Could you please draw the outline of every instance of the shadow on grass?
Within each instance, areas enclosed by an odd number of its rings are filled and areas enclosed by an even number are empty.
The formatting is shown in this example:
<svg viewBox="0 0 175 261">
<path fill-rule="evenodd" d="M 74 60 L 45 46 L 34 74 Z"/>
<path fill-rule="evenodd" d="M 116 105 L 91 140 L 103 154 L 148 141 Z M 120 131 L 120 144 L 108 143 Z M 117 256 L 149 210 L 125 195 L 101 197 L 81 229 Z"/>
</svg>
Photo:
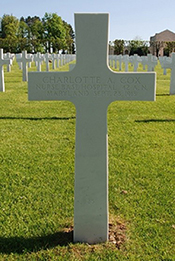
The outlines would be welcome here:
<svg viewBox="0 0 175 261">
<path fill-rule="evenodd" d="M 135 122 L 139 123 L 143 123 L 156 122 L 175 122 L 175 119 L 150 119 L 146 120 L 135 120 Z"/>
<path fill-rule="evenodd" d="M 156 96 L 172 96 L 169 94 L 156 94 Z"/>
<path fill-rule="evenodd" d="M 66 246 L 70 243 L 73 242 L 73 231 L 68 231 L 70 232 L 59 232 L 45 236 L 41 237 L 26 238 L 22 237 L 18 237 L 4 238 L 0 237 L 0 253 L 3 254 L 9 254 L 13 253 L 22 254 L 28 252 L 36 252 L 41 250 L 42 249 L 48 249 L 53 248 L 57 246 Z"/>
<path fill-rule="evenodd" d="M 31 117 L 12 117 L 8 116 L 10 117 L 0 117 L 0 120 L 31 120 L 35 121 L 40 120 L 67 120 L 76 119 L 76 117 L 37 117 L 31 118 L 33 117 L 29 118 Z"/>
</svg>

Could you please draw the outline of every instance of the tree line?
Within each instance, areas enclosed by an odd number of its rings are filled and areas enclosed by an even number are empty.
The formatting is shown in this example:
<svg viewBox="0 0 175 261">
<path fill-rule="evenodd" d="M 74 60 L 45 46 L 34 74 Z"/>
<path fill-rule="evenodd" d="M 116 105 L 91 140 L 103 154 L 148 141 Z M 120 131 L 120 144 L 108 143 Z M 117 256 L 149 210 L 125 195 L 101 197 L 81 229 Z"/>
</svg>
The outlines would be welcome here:
<svg viewBox="0 0 175 261">
<path fill-rule="evenodd" d="M 73 29 L 71 25 L 66 22 L 59 16 L 55 13 L 45 13 L 43 18 L 36 16 L 33 17 L 29 16 L 26 18 L 22 17 L 19 19 L 12 15 L 4 14 L 1 21 L 0 40 L 0 48 L 3 48 L 5 52 L 19 53 L 26 49 L 28 53 L 44 52 L 50 52 L 51 48 L 55 53 L 60 51 L 70 53 L 70 54 L 75 53 L 74 38 L 75 37 Z"/>
<path fill-rule="evenodd" d="M 1 21 L 0 36 L 0 48 L 4 48 L 4 52 L 19 53 L 25 50 L 30 53 L 42 52 L 43 53 L 52 51 L 56 53 L 62 50 L 63 54 L 66 52 L 70 54 L 75 54 L 75 46 L 74 41 L 75 35 L 72 26 L 66 22 L 59 16 L 55 13 L 45 13 L 43 18 L 36 16 L 33 17 L 29 16 L 26 18 L 22 17 L 19 19 L 12 15 L 4 14 Z M 164 51 L 165 55 L 168 55 L 175 50 L 175 42 L 154 42 L 144 41 L 137 39 L 128 41 L 117 39 L 109 43 L 109 48 L 113 50 L 114 54 L 127 54 L 132 55 L 136 53 L 141 56 L 149 54 L 149 47 L 154 44 L 158 54 L 159 49 L 164 45 Z"/>
<path fill-rule="evenodd" d="M 137 54 L 140 56 L 144 56 L 146 55 L 150 52 L 149 47 L 154 46 L 156 50 L 157 56 L 158 56 L 159 51 L 163 46 L 164 50 L 164 55 L 168 56 L 173 52 L 175 51 L 175 42 L 173 41 L 169 42 L 159 41 L 153 42 L 149 41 L 145 41 L 137 39 L 133 40 L 123 40 L 117 39 L 112 42 L 109 43 L 109 47 L 116 55 L 123 54 L 128 54 L 130 55 Z"/>
</svg>

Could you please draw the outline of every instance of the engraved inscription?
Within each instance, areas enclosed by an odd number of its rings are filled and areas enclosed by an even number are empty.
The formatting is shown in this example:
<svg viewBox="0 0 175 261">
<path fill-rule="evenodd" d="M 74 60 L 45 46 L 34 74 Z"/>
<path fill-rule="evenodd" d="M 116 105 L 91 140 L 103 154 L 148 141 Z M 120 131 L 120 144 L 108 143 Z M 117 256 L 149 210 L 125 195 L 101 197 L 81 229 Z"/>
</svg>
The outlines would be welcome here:
<svg viewBox="0 0 175 261">
<path fill-rule="evenodd" d="M 147 85 L 143 84 L 139 76 L 124 76 L 119 78 L 121 79 L 117 81 L 110 78 L 102 79 L 102 77 L 96 76 L 81 76 L 83 77 L 77 76 L 76 77 L 70 76 L 46 76 L 42 78 L 42 82 L 35 84 L 35 89 L 46 92 L 47 97 L 48 96 L 52 95 L 60 97 L 85 97 L 89 96 L 96 97 L 111 97 L 129 96 L 127 97 L 135 96 L 141 91 L 147 91 Z"/>
</svg>

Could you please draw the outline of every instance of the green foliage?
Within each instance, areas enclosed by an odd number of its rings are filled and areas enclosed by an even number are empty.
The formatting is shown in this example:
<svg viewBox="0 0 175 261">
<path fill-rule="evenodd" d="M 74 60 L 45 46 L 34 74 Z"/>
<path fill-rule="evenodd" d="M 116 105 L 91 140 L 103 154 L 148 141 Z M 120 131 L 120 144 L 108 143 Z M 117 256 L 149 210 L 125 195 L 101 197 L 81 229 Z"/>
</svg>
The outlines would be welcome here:
<svg viewBox="0 0 175 261">
<path fill-rule="evenodd" d="M 19 20 L 15 17 L 11 15 L 4 15 L 2 19 L 2 28 L 1 37 L 6 39 L 5 44 L 3 47 L 4 51 L 7 51 L 14 52 L 15 47 L 16 49 L 17 35 L 19 23 Z"/>
<path fill-rule="evenodd" d="M 16 53 L 16 52 L 20 52 L 25 49 L 29 52 L 33 52 L 44 51 L 42 52 L 50 51 L 51 46 L 54 52 L 57 52 L 62 49 L 66 50 L 70 53 L 74 52 L 74 33 L 72 27 L 64 21 L 56 13 L 50 14 L 46 13 L 42 19 L 36 16 L 32 17 L 28 16 L 25 20 L 24 16 L 20 18 L 20 21 L 16 18 L 14 16 L 4 15 L 2 19 L 2 32 L 0 36 L 1 37 L 0 42 L 0 47 L 4 49 L 7 53 L 8 51 Z"/>
<path fill-rule="evenodd" d="M 131 55 L 136 54 L 140 55 L 138 56 L 147 55 L 149 50 L 148 51 L 148 47 L 147 42 L 140 40 L 131 40 L 130 42 L 129 40 L 129 45 L 128 45 L 130 52 L 129 54 Z"/>
<path fill-rule="evenodd" d="M 168 75 L 164 75 L 159 63 L 156 68 L 157 78 L 157 93 L 156 102 L 136 102 L 120 101 L 112 103 L 108 109 L 109 174 L 109 214 L 125 222 L 127 227 L 127 240 L 119 250 L 111 243 L 93 245 L 83 244 L 72 244 L 72 233 L 64 232 L 64 228 L 69 228 L 73 223 L 74 177 L 75 132 L 76 114 L 75 107 L 70 102 L 58 101 L 36 101 L 28 102 L 27 97 L 27 84 L 22 81 L 22 73 L 15 62 L 10 73 L 5 72 L 6 93 L 0 93 L 0 202 L 0 261 L 6 261 L 71 260 L 137 261 L 175 261 L 174 247 L 175 243 L 175 189 L 175 164 L 174 155 L 175 141 L 174 137 L 175 133 L 175 96 L 169 96 L 170 70 L 166 70 Z M 31 67 L 32 72 L 37 68 Z M 128 193 L 120 193 L 124 190 Z"/>
<path fill-rule="evenodd" d="M 116 55 L 123 54 L 125 41 L 123 40 L 117 40 L 117 39 L 113 42 L 114 46 L 114 54 Z"/>
<path fill-rule="evenodd" d="M 175 42 L 173 41 L 171 42 L 166 42 L 166 47 L 164 49 L 164 55 L 170 56 L 169 55 L 169 54 L 175 51 Z"/>
<path fill-rule="evenodd" d="M 68 49 L 68 52 L 72 54 L 76 53 L 75 52 L 74 40 L 75 36 L 74 32 L 70 24 L 67 24 L 64 20 L 63 23 L 64 27 L 66 30 L 66 49 Z"/>
<path fill-rule="evenodd" d="M 19 20 L 15 17 L 11 15 L 4 15 L 2 19 L 2 38 L 7 38 L 11 39 L 10 38 L 14 40 L 16 39 L 17 32 L 19 24 Z"/>
<path fill-rule="evenodd" d="M 24 21 L 20 21 L 19 23 L 17 35 L 19 38 L 27 38 L 28 36 L 29 27 L 28 26 Z"/>
<path fill-rule="evenodd" d="M 57 47 L 60 49 L 64 49 L 64 48 L 66 44 L 65 37 L 66 39 L 66 29 L 63 25 L 63 22 L 61 18 L 55 13 L 51 14 L 49 13 L 45 13 L 43 20 L 44 27 L 45 31 L 45 37 L 47 40 L 51 39 L 51 41 L 49 41 L 49 51 L 50 49 L 50 45 L 51 43 L 54 51 L 55 53 L 56 46 L 56 42 L 58 43 Z M 59 40 L 59 41 L 56 40 L 60 39 Z"/>
</svg>

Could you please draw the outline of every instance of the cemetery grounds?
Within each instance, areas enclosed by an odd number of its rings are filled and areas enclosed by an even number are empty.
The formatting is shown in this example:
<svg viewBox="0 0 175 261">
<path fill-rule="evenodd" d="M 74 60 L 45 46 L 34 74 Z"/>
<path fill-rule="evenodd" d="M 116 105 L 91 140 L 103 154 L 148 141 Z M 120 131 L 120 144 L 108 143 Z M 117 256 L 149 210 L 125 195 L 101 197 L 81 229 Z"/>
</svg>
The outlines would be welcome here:
<svg viewBox="0 0 175 261">
<path fill-rule="evenodd" d="M 157 89 L 156 102 L 127 102 L 120 101 L 112 103 L 108 109 L 108 135 L 109 163 L 109 207 L 110 229 L 110 242 L 102 244 L 93 245 L 72 243 L 74 190 L 74 172 L 75 130 L 76 114 L 74 105 L 66 101 L 38 102 L 28 101 L 28 94 L 27 83 L 22 81 L 22 73 L 14 61 L 12 71 L 7 73 L 5 66 L 5 92 L 0 94 L 0 216 L 0 260 L 111 260 L 129 260 L 134 261 L 145 260 L 175 261 L 175 255 L 175 115 L 175 96 L 169 96 L 170 74 L 170 69 L 165 76 L 159 62 L 155 69 L 157 73 Z M 69 70 L 67 65 L 56 70 Z M 34 62 L 28 71 L 35 71 Z M 41 71 L 45 71 L 44 64 Z M 141 65 L 138 71 L 142 71 Z M 130 65 L 129 70 L 133 70 Z"/>
</svg>

